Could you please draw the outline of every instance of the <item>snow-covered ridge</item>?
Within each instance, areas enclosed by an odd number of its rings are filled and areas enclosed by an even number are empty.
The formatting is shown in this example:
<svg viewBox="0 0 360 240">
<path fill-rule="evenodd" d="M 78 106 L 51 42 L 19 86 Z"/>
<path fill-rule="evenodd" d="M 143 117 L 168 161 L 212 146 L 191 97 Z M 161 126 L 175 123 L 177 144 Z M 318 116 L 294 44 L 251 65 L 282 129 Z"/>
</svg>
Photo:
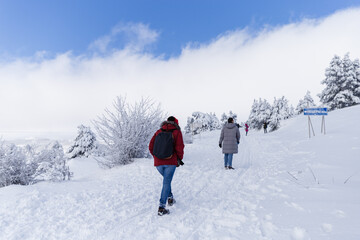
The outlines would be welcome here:
<svg viewBox="0 0 360 240">
<path fill-rule="evenodd" d="M 246 138 L 243 128 L 238 154 L 234 156 L 233 165 L 237 170 L 233 171 L 223 169 L 223 157 L 218 147 L 219 131 L 203 133 L 195 137 L 194 143 L 185 147 L 184 165 L 176 170 L 172 186 L 177 203 L 169 208 L 172 214 L 162 217 L 156 216 L 162 180 L 151 159 L 138 159 L 132 164 L 107 170 L 99 168 L 95 159 L 78 158 L 70 161 L 70 168 L 74 173 L 74 180 L 57 183 L 44 182 L 29 186 L 12 185 L 0 189 L 0 239 L 143 239 L 298 239 L 360 239 L 359 219 L 360 213 L 360 126 L 360 105 L 330 112 L 326 118 L 326 136 L 320 133 L 321 117 L 311 117 L 316 136 L 309 139 L 307 117 L 299 116 L 282 122 L 281 128 L 277 131 L 269 133 L 250 131 Z"/>
</svg>

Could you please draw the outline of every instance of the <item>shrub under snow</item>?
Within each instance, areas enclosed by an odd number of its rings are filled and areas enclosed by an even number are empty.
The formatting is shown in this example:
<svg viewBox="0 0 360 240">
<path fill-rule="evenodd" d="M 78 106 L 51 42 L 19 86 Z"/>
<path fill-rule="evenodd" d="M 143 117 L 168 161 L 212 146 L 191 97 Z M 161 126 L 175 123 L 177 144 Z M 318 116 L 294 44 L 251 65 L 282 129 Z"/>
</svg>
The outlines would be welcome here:
<svg viewBox="0 0 360 240">
<path fill-rule="evenodd" d="M 31 163 L 28 163 L 26 157 L 25 152 L 20 148 L 13 144 L 9 144 L 7 145 L 2 142 L 0 145 L 0 187 L 1 187 L 13 184 L 17 184 L 26 185 L 31 183 L 33 179 L 33 175 L 35 171 Z"/>
<path fill-rule="evenodd" d="M 47 145 L 45 149 L 34 155 L 34 161 L 37 165 L 36 171 L 34 176 L 36 180 L 45 180 L 56 181 L 69 180 L 72 174 L 69 169 L 69 168 L 66 164 L 68 159 L 65 157 L 62 145 L 56 141 Z"/>
<path fill-rule="evenodd" d="M 66 159 L 61 145 L 57 142 L 53 142 L 40 151 L 36 151 L 33 147 L 27 145 L 24 149 L 13 144 L 0 143 L 0 187 L 1 187 L 13 184 L 28 185 L 42 180 L 59 181 L 69 179 L 71 175 L 69 168 L 66 164 Z"/>
<path fill-rule="evenodd" d="M 160 124 L 164 118 L 164 115 L 159 106 L 154 107 L 154 102 L 149 99 L 143 99 L 133 105 L 129 105 L 124 97 L 117 97 L 117 98 L 113 105 L 115 111 L 105 110 L 105 114 L 94 121 L 94 124 L 99 136 L 104 142 L 106 146 L 106 156 L 98 159 L 98 161 L 102 166 L 109 167 L 126 164 L 132 162 L 134 158 L 149 157 L 148 145 L 151 138 L 155 132 L 160 126 Z"/>
</svg>

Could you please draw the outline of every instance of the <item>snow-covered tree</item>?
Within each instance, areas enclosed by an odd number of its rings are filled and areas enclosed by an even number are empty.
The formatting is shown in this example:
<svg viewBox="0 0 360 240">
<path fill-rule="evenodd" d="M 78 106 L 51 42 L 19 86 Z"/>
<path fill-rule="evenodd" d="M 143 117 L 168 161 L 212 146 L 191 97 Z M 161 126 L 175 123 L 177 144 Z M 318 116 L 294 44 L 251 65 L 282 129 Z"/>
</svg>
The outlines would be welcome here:
<svg viewBox="0 0 360 240">
<path fill-rule="evenodd" d="M 68 151 L 69 155 L 69 158 L 74 158 L 83 156 L 88 157 L 91 153 L 96 147 L 96 138 L 95 134 L 91 131 L 90 127 L 87 127 L 83 125 L 79 125 L 81 126 L 78 126 L 78 135 L 75 140 L 73 144 L 70 147 Z"/>
<path fill-rule="evenodd" d="M 0 144 L 0 187 L 1 187 L 13 184 L 18 184 L 25 185 L 29 184 L 32 180 L 33 170 L 31 169 L 31 165 L 27 164 L 26 155 L 22 149 L 13 144 L 6 144 L 2 142 Z"/>
<path fill-rule="evenodd" d="M 13 144 L 8 144 L 0 143 L 0 187 L 13 184 L 28 185 L 43 180 L 58 181 L 70 179 L 71 173 L 68 166 L 66 164 L 66 159 L 62 147 L 58 142 L 54 142 L 42 150 L 36 151 L 34 147 L 29 146 L 23 147 L 19 147 Z"/>
<path fill-rule="evenodd" d="M 228 119 L 228 117 L 224 112 L 221 116 L 221 121 L 222 123 L 226 123 Z"/>
<path fill-rule="evenodd" d="M 232 112 L 232 110 L 230 110 L 228 114 L 224 113 L 222 114 L 221 118 L 221 122 L 223 123 L 227 123 L 227 122 L 230 117 L 234 119 L 234 122 L 237 122 L 237 114 Z"/>
<path fill-rule="evenodd" d="M 289 107 L 288 102 L 288 101 L 284 96 L 280 98 L 274 98 L 274 102 L 272 108 L 271 114 L 269 119 L 268 124 L 269 131 L 273 131 L 277 130 L 280 126 L 281 120 L 287 119 L 293 116 L 294 114 L 291 107 Z"/>
<path fill-rule="evenodd" d="M 132 162 L 134 158 L 149 157 L 148 145 L 151 138 L 160 125 L 164 118 L 164 114 L 158 105 L 157 108 L 152 100 L 143 98 L 140 102 L 137 102 L 133 105 L 127 104 L 125 97 L 117 97 L 113 105 L 114 109 L 113 111 L 106 109 L 105 114 L 99 117 L 94 122 L 95 127 L 100 137 L 106 145 L 106 156 L 103 158 L 99 158 L 99 162 L 102 166 L 109 167 L 126 164 Z"/>
<path fill-rule="evenodd" d="M 249 117 L 247 121 L 250 127 L 251 128 L 260 130 L 263 127 L 263 123 L 269 121 L 272 109 L 271 105 L 268 103 L 266 99 L 262 100 L 261 97 L 258 101 L 254 100 Z"/>
<path fill-rule="evenodd" d="M 234 122 L 237 122 L 237 114 L 232 112 L 230 109 L 228 117 L 230 117 L 234 119 Z"/>
<path fill-rule="evenodd" d="M 311 96 L 310 91 L 307 91 L 307 92 L 303 99 L 300 99 L 295 111 L 296 111 L 296 114 L 300 114 L 303 113 L 303 109 L 310 107 L 308 108 L 314 107 L 316 106 L 312 97 Z"/>
<path fill-rule="evenodd" d="M 186 133 L 198 134 L 205 131 L 210 131 L 221 128 L 221 126 L 220 122 L 214 113 L 210 113 L 194 112 L 191 117 L 188 117 L 187 124 L 185 128 Z"/>
<path fill-rule="evenodd" d="M 221 128 L 221 124 L 215 113 L 209 113 L 210 120 L 209 118 L 210 131 L 214 130 L 219 129 Z"/>
<path fill-rule="evenodd" d="M 278 99 L 274 98 L 274 102 L 272 107 L 265 98 L 263 101 L 261 98 L 258 100 L 254 100 L 249 117 L 247 122 L 251 128 L 260 130 L 265 122 L 267 123 L 270 131 L 274 131 L 280 127 L 280 121 L 292 117 L 294 114 L 294 110 L 293 106 L 289 105 L 288 101 L 284 96 Z"/>
<path fill-rule="evenodd" d="M 67 159 L 65 156 L 62 145 L 59 142 L 55 141 L 48 144 L 44 149 L 34 155 L 34 160 L 37 164 L 37 168 L 35 174 L 35 180 L 43 180 L 56 181 L 69 180 L 72 175 L 68 166 L 67 165 Z"/>
<path fill-rule="evenodd" d="M 338 109 L 354 105 L 360 103 L 360 97 L 358 94 L 360 83 L 357 77 L 357 71 L 358 63 L 357 61 L 353 62 L 349 59 L 349 54 L 345 54 L 344 59 L 340 59 L 340 57 L 335 55 L 331 61 L 330 66 L 326 69 L 325 74 L 325 78 L 321 83 L 326 85 L 325 88 L 319 96 L 321 102 L 327 106 L 329 106 L 330 110 Z"/>
<path fill-rule="evenodd" d="M 359 59 L 355 59 L 353 62 L 354 69 L 355 75 L 355 77 L 356 81 L 354 81 L 354 85 L 353 86 L 354 90 L 354 94 L 358 97 L 360 98 L 360 64 Z"/>
</svg>

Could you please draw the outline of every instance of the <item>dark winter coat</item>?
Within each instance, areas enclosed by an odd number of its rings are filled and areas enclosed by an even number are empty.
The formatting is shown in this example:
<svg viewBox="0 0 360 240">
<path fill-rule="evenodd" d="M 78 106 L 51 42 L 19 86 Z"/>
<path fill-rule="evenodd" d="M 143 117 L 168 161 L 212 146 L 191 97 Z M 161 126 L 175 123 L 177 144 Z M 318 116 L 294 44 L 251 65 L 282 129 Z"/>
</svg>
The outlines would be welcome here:
<svg viewBox="0 0 360 240">
<path fill-rule="evenodd" d="M 167 165 L 177 165 L 177 159 L 183 160 L 184 148 L 184 146 L 182 134 L 180 128 L 176 122 L 170 121 L 164 121 L 161 125 L 161 127 L 154 135 L 151 140 L 149 144 L 149 150 L 152 155 L 153 155 L 154 159 L 154 166 Z M 154 156 L 153 152 L 155 137 L 162 131 L 161 129 L 168 131 L 173 130 L 174 146 L 174 153 L 170 159 L 160 159 L 155 156 Z"/>
<path fill-rule="evenodd" d="M 219 142 L 222 146 L 222 152 L 225 153 L 238 153 L 238 144 L 240 140 L 240 133 L 239 129 L 236 125 L 235 123 L 226 123 L 222 129 Z"/>
</svg>

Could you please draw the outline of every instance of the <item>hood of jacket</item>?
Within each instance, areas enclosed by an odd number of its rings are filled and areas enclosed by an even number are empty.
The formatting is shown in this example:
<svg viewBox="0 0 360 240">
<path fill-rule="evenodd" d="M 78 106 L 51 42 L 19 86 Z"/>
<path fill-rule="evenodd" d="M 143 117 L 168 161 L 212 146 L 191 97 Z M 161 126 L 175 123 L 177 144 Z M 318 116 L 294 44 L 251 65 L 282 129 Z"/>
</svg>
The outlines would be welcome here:
<svg viewBox="0 0 360 240">
<path fill-rule="evenodd" d="M 180 130 L 180 128 L 178 124 L 176 122 L 172 121 L 165 121 L 163 122 L 162 122 L 160 127 L 165 130 L 172 130 L 176 129 Z"/>
<path fill-rule="evenodd" d="M 226 123 L 225 126 L 226 128 L 231 129 L 237 126 L 236 125 L 235 123 Z"/>
</svg>

